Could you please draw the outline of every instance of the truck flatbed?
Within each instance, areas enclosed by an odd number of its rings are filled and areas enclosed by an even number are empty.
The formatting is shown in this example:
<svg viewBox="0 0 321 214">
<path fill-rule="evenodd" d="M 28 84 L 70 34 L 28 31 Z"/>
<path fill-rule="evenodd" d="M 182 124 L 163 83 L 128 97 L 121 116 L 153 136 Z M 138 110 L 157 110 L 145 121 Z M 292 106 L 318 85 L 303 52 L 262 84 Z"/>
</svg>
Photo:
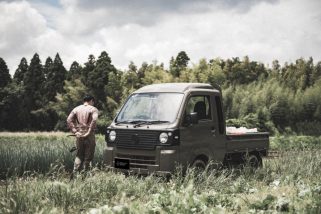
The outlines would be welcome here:
<svg viewBox="0 0 321 214">
<path fill-rule="evenodd" d="M 227 153 L 241 152 L 252 151 L 257 151 L 259 152 L 268 150 L 269 146 L 269 133 L 265 132 L 258 132 L 256 133 L 247 133 L 227 134 L 226 137 L 227 140 L 226 145 Z"/>
</svg>

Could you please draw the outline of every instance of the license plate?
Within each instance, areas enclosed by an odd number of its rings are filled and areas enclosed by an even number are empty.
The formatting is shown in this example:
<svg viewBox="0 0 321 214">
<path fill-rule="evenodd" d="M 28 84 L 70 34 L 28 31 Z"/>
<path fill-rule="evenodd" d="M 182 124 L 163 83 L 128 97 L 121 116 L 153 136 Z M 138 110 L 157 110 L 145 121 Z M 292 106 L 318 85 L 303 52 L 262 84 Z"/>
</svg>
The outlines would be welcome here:
<svg viewBox="0 0 321 214">
<path fill-rule="evenodd" d="M 115 158 L 114 167 L 116 168 L 125 169 L 129 169 L 130 162 L 129 159 L 125 159 Z"/>
</svg>

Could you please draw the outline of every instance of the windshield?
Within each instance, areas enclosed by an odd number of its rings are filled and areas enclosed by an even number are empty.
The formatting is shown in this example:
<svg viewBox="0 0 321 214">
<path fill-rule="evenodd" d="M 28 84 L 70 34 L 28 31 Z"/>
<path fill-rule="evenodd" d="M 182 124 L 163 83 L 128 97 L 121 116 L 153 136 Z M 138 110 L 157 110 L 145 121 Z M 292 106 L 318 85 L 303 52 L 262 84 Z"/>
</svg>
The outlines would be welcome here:
<svg viewBox="0 0 321 214">
<path fill-rule="evenodd" d="M 169 122 L 171 123 L 175 121 L 182 99 L 184 95 L 180 93 L 143 93 L 141 94 L 133 94 L 126 103 L 117 117 L 115 122 L 119 123 L 123 122 L 146 121 L 158 121 Z"/>
</svg>

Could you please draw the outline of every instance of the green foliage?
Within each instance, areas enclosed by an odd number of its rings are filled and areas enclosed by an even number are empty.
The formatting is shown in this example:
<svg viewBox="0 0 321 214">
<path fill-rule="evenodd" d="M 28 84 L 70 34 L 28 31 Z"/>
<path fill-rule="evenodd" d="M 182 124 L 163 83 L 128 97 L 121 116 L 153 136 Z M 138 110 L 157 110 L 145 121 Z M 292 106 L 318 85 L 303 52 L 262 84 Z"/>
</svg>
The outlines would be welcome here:
<svg viewBox="0 0 321 214">
<path fill-rule="evenodd" d="M 59 119 L 57 124 L 56 125 L 55 129 L 58 130 L 67 130 L 66 124 L 66 120 L 68 116 L 68 115 L 72 110 L 74 108 L 78 105 L 82 104 L 82 100 L 83 98 L 86 94 L 88 90 L 84 84 L 78 79 L 74 79 L 76 80 L 69 81 L 65 81 L 64 89 L 65 93 L 56 95 L 56 100 L 58 101 L 51 103 L 50 108 L 54 110 L 57 114 Z"/>
<path fill-rule="evenodd" d="M 74 146 L 75 142 L 75 137 L 69 137 L 64 133 L 32 133 L 30 134 L 12 135 L 4 136 L 0 136 L 1 141 L 0 148 L 0 156 L 2 163 L 0 166 L 0 179 L 4 179 L 7 176 L 21 176 L 27 173 L 31 174 L 35 172 L 50 173 L 54 164 L 60 165 L 66 169 L 64 170 L 72 170 L 74 155 L 69 152 L 70 148 Z M 95 154 L 94 165 L 101 163 L 104 144 L 103 136 L 98 136 L 97 141 L 96 153 Z"/>
<path fill-rule="evenodd" d="M 78 62 L 74 61 L 71 65 L 71 66 L 68 73 L 67 74 L 67 79 L 68 81 L 77 79 L 81 79 L 82 72 L 82 68 L 80 64 Z"/>
<path fill-rule="evenodd" d="M 241 127 L 254 128 L 258 127 L 258 120 L 257 115 L 256 115 L 252 113 L 247 115 L 244 118 L 240 119 L 228 119 L 226 122 L 227 126 L 233 126 L 238 128 Z"/>
<path fill-rule="evenodd" d="M 170 72 L 173 76 L 174 77 L 180 77 L 181 72 L 187 68 L 188 63 L 190 59 L 186 53 L 185 51 L 180 51 L 182 52 L 179 52 L 174 61 L 174 58 L 171 58 L 170 65 Z"/>
<path fill-rule="evenodd" d="M 140 177 L 133 175 L 128 176 L 107 170 L 95 168 L 87 174 L 81 174 L 70 182 L 68 170 L 72 167 L 74 156 L 67 151 L 74 144 L 74 138 L 66 137 L 64 133 L 24 133 L 18 134 L 0 133 L 0 157 L 2 161 L 0 168 L 0 173 L 5 179 L 0 181 L 0 213 L 75 213 L 79 212 L 98 213 L 253 213 L 261 212 L 272 213 L 284 212 L 297 213 L 319 213 L 321 209 L 320 203 L 321 193 L 321 158 L 320 147 L 302 147 L 293 149 L 276 147 L 280 152 L 279 157 L 272 159 L 263 159 L 264 166 L 254 171 L 244 170 L 207 170 L 200 173 L 189 169 L 184 177 L 179 167 L 169 180 L 161 177 L 153 176 Z M 297 136 L 288 137 L 280 136 L 271 141 L 291 145 L 291 141 L 301 141 L 305 139 L 320 143 L 320 138 Z M 99 165 L 102 155 L 104 143 L 103 136 L 97 136 L 97 144 L 94 163 Z"/>
<path fill-rule="evenodd" d="M 111 64 L 111 60 L 107 53 L 104 50 L 99 57 L 94 68 L 88 72 L 88 78 L 86 84 L 86 85 L 90 90 L 94 96 L 97 101 L 97 107 L 101 109 L 106 101 L 106 99 L 105 86 L 109 84 L 108 76 L 109 78 L 109 73 L 115 73 L 116 71 L 115 67 Z M 86 67 L 83 69 L 86 70 Z"/>
<path fill-rule="evenodd" d="M 129 66 L 129 70 L 123 73 L 121 80 L 121 84 L 123 88 L 126 88 L 130 90 L 133 89 L 138 89 L 139 84 L 137 70 L 136 66 L 131 62 L 131 64 Z"/>
<path fill-rule="evenodd" d="M 96 60 L 94 55 L 90 54 L 88 58 L 88 60 L 85 64 L 84 68 L 82 70 L 81 80 L 87 87 L 89 83 L 88 78 L 89 73 L 91 73 L 95 68 L 96 64 Z"/>
<path fill-rule="evenodd" d="M 15 82 L 13 82 L 3 89 L 0 89 L 0 130 L 10 130 L 14 131 L 23 130 L 25 129 L 24 123 L 27 119 L 25 118 L 27 114 L 23 107 L 21 100 L 22 100 L 22 95 L 24 94 L 23 87 L 18 85 L 17 86 Z"/>
<path fill-rule="evenodd" d="M 38 54 L 34 54 L 29 67 L 26 59 L 22 58 L 14 77 L 15 84 L 10 84 L 11 79 L 4 61 L 1 59 L 1 75 L 5 75 L 3 87 L 0 92 L 0 108 L 5 109 L 1 113 L 2 121 L 7 121 L 1 125 L 0 129 L 15 130 L 41 130 L 64 129 L 65 117 L 69 111 L 81 101 L 84 94 L 93 94 L 97 99 L 96 105 L 100 112 L 99 130 L 103 130 L 112 120 L 116 112 L 131 93 L 139 88 L 149 84 L 172 82 L 198 82 L 222 86 L 224 111 L 229 125 L 255 127 L 262 131 L 268 131 L 273 134 L 284 133 L 293 133 L 315 135 L 320 135 L 321 111 L 321 62 L 314 63 L 312 58 L 306 59 L 301 58 L 292 63 L 285 63 L 282 67 L 277 60 L 273 60 L 271 68 L 267 67 L 261 63 L 252 60 L 247 56 L 241 59 L 237 57 L 225 60 L 218 58 L 208 60 L 202 58 L 198 63 L 188 66 L 189 60 L 187 53 L 183 51 L 179 52 L 177 56 L 170 59 L 169 70 L 165 70 L 163 62 L 159 64 L 155 61 L 151 64 L 144 62 L 139 68 L 131 61 L 126 71 L 117 70 L 112 64 L 112 60 L 104 50 L 96 60 L 95 55 L 89 55 L 88 60 L 83 66 L 74 61 L 67 73 L 58 53 L 53 61 L 49 56 L 42 67 Z M 83 86 L 72 101 L 65 99 L 56 100 L 57 93 L 62 97 L 71 91 L 65 91 L 66 78 L 71 85 L 78 87 L 80 83 L 75 83 L 80 79 Z M 14 121 L 20 121 L 22 125 L 15 128 L 7 123 L 12 115 Z M 21 103 L 16 103 L 19 98 Z M 66 109 L 62 106 L 70 106 Z"/>
<path fill-rule="evenodd" d="M 28 69 L 28 64 L 26 58 L 23 57 L 21 60 L 19 65 L 18 66 L 17 70 L 16 70 L 14 75 L 13 78 L 16 83 L 21 84 L 23 80 L 24 76 Z"/>
<path fill-rule="evenodd" d="M 274 149 L 286 150 L 293 149 L 300 149 L 300 150 L 308 148 L 313 149 L 320 149 L 321 147 L 321 137 L 305 136 L 300 136 L 291 135 L 287 136 L 278 136 L 271 138 L 271 148 Z"/>
<path fill-rule="evenodd" d="M 35 130 L 42 130 L 42 125 L 44 121 L 41 115 L 41 112 L 37 111 L 42 108 L 45 104 L 44 89 L 43 91 L 45 81 L 45 77 L 40 59 L 38 54 L 35 54 L 32 59 L 29 67 L 27 71 L 24 75 L 23 82 L 24 91 L 23 98 L 23 108 L 25 108 L 25 111 L 29 113 L 26 120 L 25 124 L 28 129 Z"/>
<path fill-rule="evenodd" d="M 5 61 L 0 57 L 0 89 L 1 89 L 8 85 L 11 81 L 11 77 L 9 73 L 9 70 L 7 66 Z"/>
<path fill-rule="evenodd" d="M 107 103 L 108 101 L 108 97 L 112 98 L 118 105 L 122 99 L 123 95 L 123 91 L 124 87 L 122 85 L 122 72 L 118 71 L 109 73 L 108 80 L 109 78 L 109 82 L 105 87 L 105 92 L 107 96 Z"/>
<path fill-rule="evenodd" d="M 252 209 L 259 210 L 268 210 L 276 199 L 276 197 L 269 194 L 270 195 L 267 195 L 265 199 L 262 201 L 256 201 L 248 206 Z"/>
<path fill-rule="evenodd" d="M 54 61 L 47 65 L 47 61 L 45 67 L 49 67 L 48 68 L 44 70 L 47 70 L 46 76 L 45 89 L 45 95 L 47 100 L 50 101 L 54 101 L 55 97 L 57 93 L 62 93 L 63 91 L 64 82 L 66 78 L 66 70 L 64 67 L 60 57 L 58 53 L 57 53 L 55 57 Z"/>
<path fill-rule="evenodd" d="M 163 69 L 163 67 L 159 65 L 153 64 L 155 65 L 148 66 L 148 70 L 147 68 L 144 74 L 145 75 L 142 81 L 144 85 L 160 83 L 165 83 L 172 82 L 173 78 L 171 74 Z"/>
<path fill-rule="evenodd" d="M 54 72 L 52 67 L 53 62 L 51 57 L 48 57 L 46 60 L 45 64 L 43 69 L 46 80 L 48 78 L 48 74 L 53 75 Z"/>
</svg>

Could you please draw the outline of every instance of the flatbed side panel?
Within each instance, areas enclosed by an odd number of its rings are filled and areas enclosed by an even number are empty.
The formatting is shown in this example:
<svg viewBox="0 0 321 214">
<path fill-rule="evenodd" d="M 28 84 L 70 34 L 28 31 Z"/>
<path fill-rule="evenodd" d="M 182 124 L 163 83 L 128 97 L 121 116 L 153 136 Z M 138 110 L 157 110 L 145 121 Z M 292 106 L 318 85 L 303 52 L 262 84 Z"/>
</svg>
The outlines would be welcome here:
<svg viewBox="0 0 321 214">
<path fill-rule="evenodd" d="M 245 152 L 248 151 L 248 152 L 255 151 L 264 151 L 268 150 L 269 146 L 269 137 L 268 133 L 248 133 L 246 134 L 239 134 L 227 135 L 227 153 Z"/>
<path fill-rule="evenodd" d="M 269 133 L 267 132 L 258 132 L 256 133 L 248 133 L 232 134 L 227 134 L 226 136 L 228 140 L 243 139 L 263 138 L 267 138 L 268 139 L 269 137 Z"/>
</svg>

